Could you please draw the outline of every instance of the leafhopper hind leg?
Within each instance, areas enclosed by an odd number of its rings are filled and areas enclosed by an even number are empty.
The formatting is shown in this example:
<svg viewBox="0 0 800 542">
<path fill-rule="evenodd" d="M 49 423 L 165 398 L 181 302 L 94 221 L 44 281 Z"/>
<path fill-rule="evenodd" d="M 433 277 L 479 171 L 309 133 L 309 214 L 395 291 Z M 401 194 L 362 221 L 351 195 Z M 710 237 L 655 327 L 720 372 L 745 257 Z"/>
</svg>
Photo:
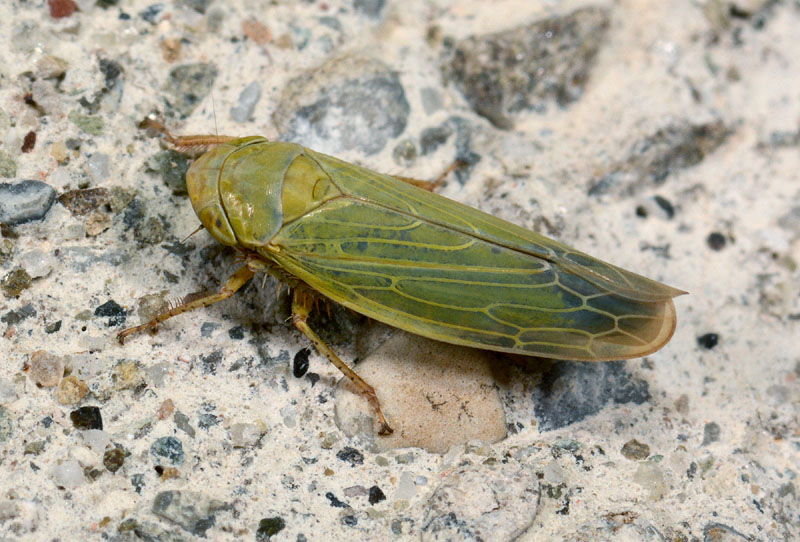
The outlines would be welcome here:
<svg viewBox="0 0 800 542">
<path fill-rule="evenodd" d="M 393 432 L 382 412 L 375 390 L 354 371 L 348 366 L 325 344 L 307 324 L 307 319 L 313 306 L 314 298 L 301 288 L 296 288 L 294 292 L 292 310 L 292 320 L 294 324 L 312 343 L 318 351 L 323 355 L 349 379 L 368 400 L 377 413 L 379 425 L 380 425 L 379 434 L 387 435 Z"/>
<path fill-rule="evenodd" d="M 122 345 L 126 337 L 132 334 L 150 329 L 154 329 L 161 323 L 177 315 L 221 301 L 230 297 L 250 280 L 260 269 L 256 266 L 248 263 L 231 276 L 223 285 L 217 293 L 204 295 L 200 297 L 192 295 L 186 297 L 178 304 L 163 311 L 144 324 L 126 329 L 116 334 L 119 341 Z"/>
</svg>

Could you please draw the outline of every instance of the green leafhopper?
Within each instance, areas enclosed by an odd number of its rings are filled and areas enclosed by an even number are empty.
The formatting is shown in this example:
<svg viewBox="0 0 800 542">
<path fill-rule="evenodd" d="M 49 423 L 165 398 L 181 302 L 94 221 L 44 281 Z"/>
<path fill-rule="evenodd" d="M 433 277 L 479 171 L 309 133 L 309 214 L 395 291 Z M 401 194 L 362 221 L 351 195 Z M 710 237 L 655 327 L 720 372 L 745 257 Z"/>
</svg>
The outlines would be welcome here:
<svg viewBox="0 0 800 542">
<path fill-rule="evenodd" d="M 293 288 L 293 324 L 365 394 L 377 411 L 381 434 L 391 432 L 373 389 L 324 344 L 306 322 L 316 297 L 328 298 L 366 316 L 413 333 L 449 343 L 518 354 L 568 360 L 605 361 L 644 356 L 657 351 L 669 341 L 677 325 L 673 298 L 684 292 L 601 261 L 548 238 L 419 187 L 405 179 L 383 175 L 291 143 L 269 141 L 262 137 L 190 136 L 174 138 L 158 125 L 176 149 L 206 149 L 186 173 L 190 200 L 204 228 L 220 242 L 242 252 L 246 263 L 214 294 L 184 300 L 141 325 L 119 332 L 120 341 L 130 334 L 155 327 L 172 316 L 228 298 L 257 273 L 269 272 Z"/>
</svg>

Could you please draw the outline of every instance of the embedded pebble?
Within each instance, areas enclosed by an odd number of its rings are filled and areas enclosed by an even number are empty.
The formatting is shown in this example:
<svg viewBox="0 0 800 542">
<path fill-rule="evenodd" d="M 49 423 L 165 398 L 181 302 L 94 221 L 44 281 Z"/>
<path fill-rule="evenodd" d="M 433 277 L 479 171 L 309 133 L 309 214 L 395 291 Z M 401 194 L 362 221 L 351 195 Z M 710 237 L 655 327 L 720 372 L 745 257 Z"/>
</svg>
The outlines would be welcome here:
<svg viewBox="0 0 800 542">
<path fill-rule="evenodd" d="M 20 295 L 22 291 L 30 287 L 32 283 L 32 279 L 25 269 L 17 268 L 4 275 L 0 282 L 0 288 L 7 297 L 16 297 Z"/>
<path fill-rule="evenodd" d="M 652 461 L 645 461 L 640 463 L 633 477 L 633 481 L 647 490 L 649 497 L 653 500 L 659 500 L 664 497 L 668 489 L 665 479 L 663 470 L 660 465 Z"/>
<path fill-rule="evenodd" d="M 245 423 L 238 423 L 232 425 L 230 428 L 230 432 L 232 444 L 235 448 L 240 448 L 251 447 L 258 443 L 259 440 L 264 433 L 264 429 L 255 424 Z"/>
<path fill-rule="evenodd" d="M 57 386 L 63 376 L 65 367 L 63 358 L 43 350 L 38 350 L 31 355 L 29 377 L 38 385 L 44 387 L 52 387 Z"/>
<path fill-rule="evenodd" d="M 703 542 L 745 542 L 753 539 L 727 525 L 719 523 L 708 523 L 703 530 Z"/>
<path fill-rule="evenodd" d="M 94 153 L 88 160 L 86 164 L 89 174 L 96 184 L 99 184 L 106 181 L 110 173 L 110 158 L 107 154 L 101 153 Z"/>
<path fill-rule="evenodd" d="M 650 454 L 650 447 L 646 444 L 642 443 L 635 439 L 632 439 L 624 444 L 621 450 L 622 455 L 628 459 L 639 461 L 646 459 Z"/>
<path fill-rule="evenodd" d="M 726 142 L 734 132 L 733 128 L 720 121 L 693 124 L 688 121 L 677 121 L 656 130 L 640 139 L 629 148 L 625 157 L 610 165 L 594 179 L 590 181 L 589 194 L 596 196 L 608 194 L 627 196 L 651 189 L 664 183 L 671 173 L 700 163 L 709 154 Z"/>
<path fill-rule="evenodd" d="M 356 149 L 368 155 L 381 151 L 390 139 L 396 137 L 405 130 L 410 110 L 404 89 L 396 73 L 387 66 L 373 59 L 355 56 L 343 56 L 331 60 L 294 78 L 284 88 L 279 103 L 274 109 L 273 120 L 280 131 L 282 140 L 298 142 L 321 152 L 334 154 L 341 151 Z"/>
<path fill-rule="evenodd" d="M 180 465 L 185 459 L 185 454 L 183 450 L 181 441 L 175 437 L 170 436 L 158 438 L 151 446 L 150 452 L 156 459 L 157 464 L 162 458 L 173 465 Z"/>
<path fill-rule="evenodd" d="M 13 178 L 16 174 L 17 168 L 16 163 L 12 157 L 4 150 L 0 148 L 0 177 L 5 178 Z M 17 145 L 9 145 L 11 148 Z M 2 208 L 0 206 L 0 211 Z"/>
<path fill-rule="evenodd" d="M 52 475 L 54 480 L 58 486 L 67 489 L 74 488 L 83 485 L 85 481 L 83 470 L 80 464 L 77 460 L 72 459 L 65 460 L 56 465 L 52 470 Z"/>
<path fill-rule="evenodd" d="M 164 87 L 164 92 L 170 99 L 175 110 L 184 118 L 188 116 L 210 92 L 218 73 L 218 68 L 212 63 L 196 63 L 177 66 L 170 70 L 167 82 Z"/>
<path fill-rule="evenodd" d="M 238 103 L 230 109 L 230 114 L 233 121 L 240 122 L 245 122 L 250 119 L 261 95 L 261 85 L 256 80 L 242 90 L 238 98 Z"/>
<path fill-rule="evenodd" d="M 95 452 L 102 453 L 111 446 L 111 437 L 107 432 L 97 429 L 90 429 L 81 431 L 81 436 L 86 445 Z"/>
<path fill-rule="evenodd" d="M 393 500 L 407 500 L 416 496 L 417 490 L 413 474 L 407 471 L 403 471 L 400 476 L 393 496 Z"/>
<path fill-rule="evenodd" d="M 61 380 L 57 393 L 57 401 L 63 405 L 73 405 L 78 403 L 88 392 L 88 387 L 84 381 L 73 375 L 69 375 Z"/>
<path fill-rule="evenodd" d="M 103 430 L 103 423 L 101 413 L 99 408 L 95 406 L 84 406 L 70 412 L 70 418 L 73 424 L 76 429 L 92 429 Z"/>
<path fill-rule="evenodd" d="M 19 396 L 15 387 L 12 383 L 5 379 L 0 378 L 0 404 L 10 403 L 16 400 Z"/>
<path fill-rule="evenodd" d="M 173 490 L 175 491 L 164 491 L 157 494 L 153 502 L 152 510 L 154 514 L 173 523 L 194 534 L 204 537 L 206 531 L 214 525 L 216 521 L 215 514 L 219 511 L 228 509 L 229 505 L 198 492 Z"/>
<path fill-rule="evenodd" d="M 399 331 L 357 366 L 358 374 L 375 388 L 384 413 L 394 430 L 393 434 L 376 438 L 376 430 L 373 424 L 374 410 L 359 392 L 353 393 L 349 380 L 343 378 L 337 387 L 336 402 L 336 424 L 348 435 L 359 435 L 379 450 L 408 447 L 419 447 L 435 453 L 444 453 L 452 446 L 474 440 L 490 443 L 497 442 L 506 436 L 505 414 L 494 383 L 491 366 L 492 354 L 483 351 L 450 345 Z"/>
<path fill-rule="evenodd" d="M 113 473 L 118 471 L 123 466 L 126 455 L 122 449 L 118 448 L 111 448 L 113 449 L 106 450 L 103 455 L 103 466 L 109 471 Z"/>
<path fill-rule="evenodd" d="M 491 466 L 485 465 L 467 465 L 450 472 L 433 493 L 428 501 L 421 536 L 423 542 L 442 540 L 478 541 L 483 540 L 514 540 L 523 534 L 533 523 L 538 507 L 540 494 L 538 478 L 532 467 L 512 461 Z"/>
<path fill-rule="evenodd" d="M 14 183 L 0 183 L 0 223 L 4 223 L 12 226 L 43 218 L 48 212 L 55 200 L 56 196 L 55 190 L 44 182 L 33 180 L 24 180 Z"/>
<path fill-rule="evenodd" d="M 44 277 L 50 274 L 56 262 L 56 257 L 51 253 L 36 249 L 26 252 L 21 255 L 19 260 L 20 264 L 33 279 Z"/>
<path fill-rule="evenodd" d="M 543 111 L 551 102 L 563 107 L 575 101 L 581 96 L 610 23 L 609 13 L 605 8 L 588 7 L 563 15 L 548 17 L 526 25 L 483 36 L 473 36 L 456 43 L 452 57 L 441 67 L 445 77 L 454 81 L 472 108 L 499 128 L 508 129 L 513 128 L 513 116 L 521 110 Z"/>
<path fill-rule="evenodd" d="M 9 441 L 14 432 L 15 422 L 14 423 L 15 417 L 10 410 L 3 406 L 0 406 L 0 443 Z"/>
<path fill-rule="evenodd" d="M 625 367 L 625 361 L 596 364 L 573 362 L 561 362 L 554 364 L 543 373 L 541 381 L 532 392 L 534 412 L 541 431 L 551 431 L 580 421 L 598 412 L 608 403 L 621 404 L 631 403 L 642 404 L 650 398 L 647 381 L 635 378 Z"/>
<path fill-rule="evenodd" d="M 58 197 L 60 203 L 74 215 L 79 216 L 87 215 L 109 202 L 110 198 L 110 194 L 109 190 L 103 187 L 84 189 L 66 191 Z"/>
</svg>

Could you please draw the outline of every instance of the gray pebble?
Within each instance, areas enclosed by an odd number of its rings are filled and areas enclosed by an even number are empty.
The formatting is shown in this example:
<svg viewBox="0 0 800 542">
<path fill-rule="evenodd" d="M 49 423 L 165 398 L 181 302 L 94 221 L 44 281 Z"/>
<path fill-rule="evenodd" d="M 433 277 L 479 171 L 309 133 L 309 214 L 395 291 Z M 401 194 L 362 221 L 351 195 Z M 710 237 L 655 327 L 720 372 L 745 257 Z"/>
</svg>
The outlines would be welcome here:
<svg viewBox="0 0 800 542">
<path fill-rule="evenodd" d="M 55 200 L 56 194 L 55 190 L 44 182 L 33 180 L 23 180 L 15 183 L 0 183 L 0 223 L 11 225 L 16 225 L 35 220 L 40 220 L 45 216 Z"/>
<path fill-rule="evenodd" d="M 80 464 L 77 460 L 66 460 L 55 466 L 52 470 L 53 479 L 59 487 L 66 488 L 74 488 L 83 485 L 85 481 L 83 470 Z"/>
<path fill-rule="evenodd" d="M 206 531 L 214 525 L 216 521 L 215 512 L 229 508 L 225 503 L 212 499 L 202 493 L 189 491 L 164 491 L 157 494 L 154 500 L 152 510 L 155 514 L 167 520 L 196 535 L 205 536 Z"/>
<path fill-rule="evenodd" d="M 514 462 L 492 466 L 483 465 L 469 465 L 461 467 L 449 474 L 429 498 L 427 510 L 422 525 L 421 540 L 425 542 L 439 540 L 477 541 L 482 540 L 515 540 L 524 533 L 533 523 L 539 503 L 539 483 L 536 473 L 528 466 Z"/>
<path fill-rule="evenodd" d="M 305 72 L 288 83 L 272 118 L 282 134 L 281 140 L 297 142 L 320 151 L 333 154 L 346 150 L 357 149 L 366 154 L 374 154 L 382 150 L 390 139 L 396 137 L 405 130 L 410 110 L 404 90 L 396 73 L 378 61 L 354 56 L 347 56 L 334 59 L 317 68 Z"/>
<path fill-rule="evenodd" d="M 497 127 L 507 129 L 513 128 L 512 115 L 523 110 L 544 110 L 551 101 L 563 107 L 579 99 L 609 25 L 608 10 L 589 6 L 564 15 L 549 17 L 527 25 L 507 29 L 494 34 L 470 37 L 456 44 L 452 57 L 441 67 L 445 77 L 454 81 L 475 112 L 485 117 Z"/>
<path fill-rule="evenodd" d="M 261 85 L 257 82 L 253 82 L 246 86 L 239 95 L 237 105 L 231 108 L 230 113 L 232 120 L 239 122 L 245 122 L 250 119 L 257 104 L 261 96 Z"/>
</svg>

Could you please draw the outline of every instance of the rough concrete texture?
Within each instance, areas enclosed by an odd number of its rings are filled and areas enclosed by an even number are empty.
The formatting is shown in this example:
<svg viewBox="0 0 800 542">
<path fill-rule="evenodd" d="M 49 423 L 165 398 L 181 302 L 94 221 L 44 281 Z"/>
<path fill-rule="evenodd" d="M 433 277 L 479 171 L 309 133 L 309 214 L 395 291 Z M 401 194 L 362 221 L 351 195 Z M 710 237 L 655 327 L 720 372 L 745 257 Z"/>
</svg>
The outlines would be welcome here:
<svg viewBox="0 0 800 542">
<path fill-rule="evenodd" d="M 0 2 L 0 384 L 0 537 L 4 540 L 506 540 L 800 540 L 800 271 L 800 39 L 800 6 L 796 0 L 615 1 L 355 0 L 256 2 L 241 0 L 44 0 Z M 200 231 L 182 180 L 187 161 L 138 124 L 153 113 L 175 132 L 288 137 L 382 172 L 430 180 L 459 160 L 438 192 L 690 293 L 676 299 L 678 325 L 671 343 L 648 357 L 602 365 L 513 359 L 437 346 L 443 362 L 423 368 L 446 379 L 416 375 L 451 407 L 468 407 L 479 398 L 493 403 L 488 426 L 460 419 L 433 448 L 394 448 L 402 443 L 420 445 L 443 419 L 424 401 L 415 422 L 402 404 L 416 401 L 404 372 L 425 363 L 428 342 L 407 337 L 380 344 L 392 331 L 335 305 L 319 304 L 309 323 L 344 360 L 368 374 L 405 438 L 395 441 L 349 434 L 337 407 L 351 392 L 338 389 L 339 372 L 312 350 L 305 375 L 302 364 L 308 341 L 290 326 L 287 291 L 274 280 L 255 280 L 231 299 L 163 323 L 157 335 L 139 334 L 120 347 L 114 334 L 149 317 L 165 301 L 217 287 L 240 265 L 235 253 Z"/>
</svg>

